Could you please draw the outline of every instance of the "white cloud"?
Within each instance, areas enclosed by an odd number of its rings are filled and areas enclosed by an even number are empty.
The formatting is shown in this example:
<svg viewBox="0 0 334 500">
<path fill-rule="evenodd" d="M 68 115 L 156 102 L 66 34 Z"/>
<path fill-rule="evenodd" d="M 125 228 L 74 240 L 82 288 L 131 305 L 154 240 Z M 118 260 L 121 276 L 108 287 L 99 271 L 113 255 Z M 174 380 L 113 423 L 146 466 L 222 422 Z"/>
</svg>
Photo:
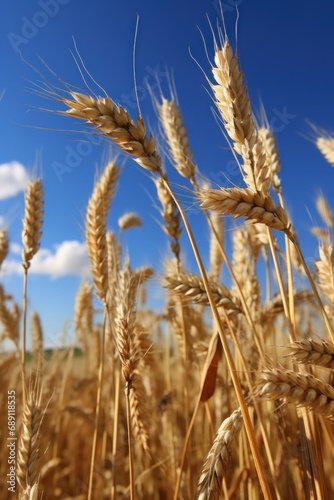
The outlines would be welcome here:
<svg viewBox="0 0 334 500">
<path fill-rule="evenodd" d="M 22 164 L 16 161 L 13 161 L 8 163 L 0 164 L 0 199 L 5 199 L 16 195 L 20 192 L 24 190 L 26 186 L 29 179 L 28 173 Z"/>
<path fill-rule="evenodd" d="M 11 253 L 21 255 L 22 247 L 20 244 L 16 243 L 10 243 L 10 251 Z"/>
<path fill-rule="evenodd" d="M 49 276 L 55 278 L 68 275 L 74 275 L 86 278 L 89 274 L 89 266 L 88 257 L 85 244 L 75 240 L 65 241 L 60 244 L 56 245 L 54 251 L 46 248 L 41 248 L 35 256 L 32 261 L 29 273 L 48 275 Z M 22 264 L 20 260 L 8 259 L 3 263 L 3 270 L 4 274 L 22 274 Z M 18 250 L 18 245 L 15 245 L 14 250 Z"/>
</svg>

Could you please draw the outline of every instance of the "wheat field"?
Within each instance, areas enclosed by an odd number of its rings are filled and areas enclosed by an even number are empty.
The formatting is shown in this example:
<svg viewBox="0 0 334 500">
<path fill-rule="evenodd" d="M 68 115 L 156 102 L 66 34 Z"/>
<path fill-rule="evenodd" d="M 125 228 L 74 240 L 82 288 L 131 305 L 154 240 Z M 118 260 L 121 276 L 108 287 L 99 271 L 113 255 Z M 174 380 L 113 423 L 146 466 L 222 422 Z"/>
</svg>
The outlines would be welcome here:
<svg viewBox="0 0 334 500">
<path fill-rule="evenodd" d="M 61 114 L 89 126 L 140 166 L 154 183 L 160 211 L 161 230 L 168 235 L 169 256 L 158 279 L 166 303 L 159 309 L 151 307 L 145 292 L 157 270 L 149 266 L 134 268 L 121 239 L 107 227 L 122 170 L 120 156 L 112 157 L 105 163 L 86 206 L 85 235 L 92 279 L 81 282 L 74 303 L 75 342 L 46 352 L 39 313 L 29 309 L 29 267 L 39 249 L 43 226 L 44 195 L 42 178 L 32 178 L 27 186 L 22 234 L 23 307 L 0 285 L 1 339 L 11 340 L 14 350 L 0 353 L 1 401 L 1 440 L 8 443 L 0 464 L 1 481 L 1 498 L 57 500 L 146 499 L 327 499 L 334 497 L 333 463 L 334 455 L 334 391 L 332 371 L 334 367 L 334 217 L 328 201 L 320 195 L 316 204 L 323 225 L 311 228 L 318 240 L 319 252 L 312 266 L 308 265 L 286 205 L 280 174 L 281 164 L 275 136 L 263 114 L 261 122 L 255 118 L 238 56 L 225 33 L 220 32 L 215 40 L 209 87 L 233 155 L 238 161 L 244 185 L 223 187 L 209 184 L 193 158 L 191 143 L 175 93 L 152 96 L 164 142 L 150 133 L 144 116 L 135 117 L 111 97 L 82 93 L 69 84 L 49 86 L 38 83 L 38 92 L 58 103 Z M 167 154 L 178 173 L 185 193 L 203 211 L 210 229 L 209 267 L 205 268 L 187 214 L 163 164 Z M 314 143 L 329 163 L 334 164 L 334 138 L 319 132 Z M 181 233 L 188 237 L 198 268 L 190 271 L 182 257 Z M 122 234 L 143 223 L 137 213 L 126 213 L 118 222 Z M 224 223 L 227 217 L 235 218 L 231 253 L 226 250 Z M 0 233 L 0 267 L 6 259 L 9 246 L 8 234 L 5 228 Z M 28 334 L 31 338 L 32 352 L 26 350 Z"/>
</svg>

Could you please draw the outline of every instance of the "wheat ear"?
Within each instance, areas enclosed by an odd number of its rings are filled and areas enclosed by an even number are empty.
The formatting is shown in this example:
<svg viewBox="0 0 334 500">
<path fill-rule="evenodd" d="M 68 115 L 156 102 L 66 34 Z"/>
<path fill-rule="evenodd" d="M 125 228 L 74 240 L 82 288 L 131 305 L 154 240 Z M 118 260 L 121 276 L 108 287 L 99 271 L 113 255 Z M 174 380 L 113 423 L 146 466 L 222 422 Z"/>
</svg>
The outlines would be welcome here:
<svg viewBox="0 0 334 500">
<path fill-rule="evenodd" d="M 44 195 L 42 182 L 39 178 L 34 180 L 30 180 L 26 191 L 25 204 L 25 215 L 23 223 L 22 241 L 23 241 L 24 248 L 22 252 L 23 265 L 26 269 L 30 266 L 30 262 L 32 258 L 37 252 L 40 246 L 40 241 L 42 233 L 41 229 L 43 224 L 43 219 Z"/>
<path fill-rule="evenodd" d="M 97 296 L 106 301 L 108 286 L 108 271 L 107 248 L 106 236 L 107 232 L 107 221 L 111 200 L 114 193 L 119 174 L 119 170 L 112 160 L 107 165 L 99 180 L 96 184 L 88 204 L 86 219 L 86 238 L 90 262 Z"/>
<path fill-rule="evenodd" d="M 8 233 L 6 229 L 2 229 L 1 231 L 0 229 L 0 270 L 2 265 L 8 254 L 9 248 L 9 242 Z"/>
<path fill-rule="evenodd" d="M 200 304 L 209 305 L 209 301 L 203 281 L 199 276 L 191 273 L 181 273 L 175 274 L 166 275 L 165 278 L 166 283 L 165 287 L 171 290 L 175 293 L 187 299 L 191 299 Z M 217 306 L 225 307 L 224 308 L 229 315 L 235 315 L 241 313 L 241 306 L 239 302 L 236 298 L 232 298 L 230 291 L 224 285 L 220 285 L 211 278 L 210 281 L 210 286 L 211 292 Z"/>
<path fill-rule="evenodd" d="M 74 319 L 74 325 L 75 331 L 82 348 L 86 355 L 88 354 L 87 349 L 87 335 L 92 333 L 94 310 L 93 312 L 92 292 L 92 288 L 91 284 L 87 282 L 83 282 L 80 286 L 77 293 L 75 298 Z"/>
<path fill-rule="evenodd" d="M 289 237 L 291 236 L 290 225 L 287 213 L 280 205 L 276 206 L 273 199 L 269 196 L 266 196 L 259 192 L 255 192 L 248 188 L 243 189 L 235 188 L 221 188 L 217 190 L 213 189 L 199 191 L 197 195 L 201 203 L 201 207 L 205 209 L 210 209 L 219 213 L 224 214 L 228 213 L 232 215 L 236 218 L 244 216 L 248 219 L 267 225 L 269 227 L 285 232 Z"/>
<path fill-rule="evenodd" d="M 289 403 L 293 403 L 299 406 L 307 408 L 316 412 L 320 413 L 326 417 L 332 418 L 334 414 L 334 388 L 330 385 L 310 374 L 297 373 L 293 371 L 280 368 L 274 368 L 272 369 L 263 371 L 260 378 L 258 396 L 273 400 L 279 399 Z"/>
<path fill-rule="evenodd" d="M 135 122 L 131 117 L 128 111 L 123 107 L 114 103 L 110 97 L 98 97 L 96 98 L 72 91 L 70 91 L 71 99 L 67 98 L 63 98 L 64 104 L 69 108 L 65 114 L 79 118 L 94 126 L 105 135 L 115 142 L 126 152 L 136 157 L 134 160 L 144 168 L 150 171 L 160 171 L 161 163 L 161 159 L 156 150 L 156 145 L 154 139 L 151 135 L 147 136 L 145 123 L 140 115 Z"/>
<path fill-rule="evenodd" d="M 175 99 L 169 100 L 163 97 L 162 98 L 162 103 L 158 107 L 159 114 L 161 123 L 167 140 L 169 151 L 176 169 L 182 176 L 188 178 L 193 181 L 195 176 L 195 166 L 193 158 L 193 154 L 190 148 L 188 135 L 185 127 L 183 123 L 183 119 L 180 108 Z"/>
<path fill-rule="evenodd" d="M 140 217 L 134 212 L 128 212 L 130 213 L 126 213 L 118 219 L 118 224 L 120 228 L 120 229 L 125 230 L 134 227 L 138 227 L 142 226 L 142 221 Z"/>
<path fill-rule="evenodd" d="M 227 467 L 230 461 L 232 452 L 241 429 L 243 420 L 240 408 L 239 408 L 223 421 L 217 432 L 216 437 L 203 466 L 199 480 L 197 489 L 196 500 L 218 500 L 221 492 L 221 484 L 226 472 Z"/>
<path fill-rule="evenodd" d="M 320 259 L 315 262 L 317 269 L 318 274 L 319 286 L 329 304 L 328 308 L 331 316 L 334 316 L 334 247 L 333 243 L 328 245 L 321 245 L 319 248 L 319 255 Z"/>
<path fill-rule="evenodd" d="M 165 226 L 162 226 L 166 234 L 172 238 L 172 242 L 170 244 L 171 249 L 179 264 L 180 252 L 180 244 L 179 240 L 181 235 L 182 229 L 180 225 L 180 214 L 175 203 L 166 186 L 162 178 L 155 179 L 155 181 L 158 197 L 161 203 L 162 207 L 161 214 L 165 222 Z"/>
<path fill-rule="evenodd" d="M 316 140 L 316 145 L 327 161 L 332 165 L 334 165 L 334 138 L 328 137 L 318 137 Z"/>
<path fill-rule="evenodd" d="M 211 85 L 215 96 L 217 107 L 221 115 L 226 131 L 232 140 L 235 151 L 242 156 L 244 161 L 241 167 L 243 171 L 246 184 L 254 191 L 267 192 L 270 184 L 270 172 L 266 160 L 265 151 L 261 141 L 258 136 L 257 129 L 253 118 L 247 86 L 245 82 L 244 76 L 239 66 L 238 56 L 233 54 L 233 50 L 227 38 L 221 50 L 216 45 L 214 61 L 214 65 L 212 70 L 216 83 Z"/>
<path fill-rule="evenodd" d="M 40 428 L 43 417 L 43 412 L 41 408 L 41 390 L 37 385 L 29 392 L 23 409 L 22 422 L 22 427 L 18 444 L 17 461 L 17 479 L 20 489 L 24 490 L 28 487 L 33 487 L 38 482 L 41 438 L 40 437 Z"/>
<path fill-rule="evenodd" d="M 36 360 L 40 359 L 43 355 L 43 331 L 41 321 L 39 316 L 36 311 L 32 311 L 30 318 L 31 329 L 32 349 L 33 353 Z"/>
<path fill-rule="evenodd" d="M 334 369 L 334 343 L 321 339 L 316 339 L 308 338 L 306 339 L 299 340 L 288 346 L 291 351 L 289 355 L 294 361 L 301 364 L 312 364 Z"/>
</svg>

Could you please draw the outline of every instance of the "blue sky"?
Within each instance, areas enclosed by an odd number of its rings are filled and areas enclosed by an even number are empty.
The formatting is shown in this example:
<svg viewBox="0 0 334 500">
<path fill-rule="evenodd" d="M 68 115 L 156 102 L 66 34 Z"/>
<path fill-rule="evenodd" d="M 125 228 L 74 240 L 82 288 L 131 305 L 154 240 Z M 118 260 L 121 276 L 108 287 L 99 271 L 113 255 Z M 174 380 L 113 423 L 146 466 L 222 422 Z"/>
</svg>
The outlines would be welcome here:
<svg viewBox="0 0 334 500">
<path fill-rule="evenodd" d="M 71 119 L 34 110 L 35 106 L 57 108 L 57 103 L 46 101 L 26 90 L 39 78 L 23 59 L 47 75 L 38 55 L 65 81 L 83 87 L 82 79 L 70 52 L 74 50 L 73 36 L 86 66 L 94 78 L 116 102 L 123 103 L 136 118 L 132 64 L 132 52 L 137 12 L 140 17 L 136 51 L 137 82 L 141 108 L 145 119 L 156 133 L 157 123 L 146 84 L 153 86 L 157 77 L 164 92 L 168 92 L 167 70 L 173 73 L 180 103 L 200 171 L 212 181 L 227 186 L 231 182 L 242 185 L 241 177 L 234 167 L 232 156 L 212 113 L 212 102 L 205 77 L 189 52 L 211 78 L 200 30 L 203 34 L 211 61 L 213 56 L 211 35 L 206 13 L 214 26 L 219 14 L 217 1 L 160 1 L 56 0 L 46 1 L 18 0 L 1 5 L 0 84 L 0 138 L 0 222 L 8 228 L 12 245 L 6 272 L 0 278 L 8 291 L 21 301 L 22 277 L 19 273 L 22 221 L 24 210 L 22 190 L 35 165 L 43 177 L 45 189 L 45 212 L 41 254 L 36 259 L 29 283 L 30 306 L 36 308 L 42 317 L 47 344 L 57 345 L 64 322 L 72 318 L 75 292 L 87 267 L 84 246 L 84 214 L 97 172 L 109 154 L 109 144 L 90 135 L 82 136 L 82 125 Z M 276 128 L 282 163 L 282 178 L 286 201 L 299 233 L 306 256 L 310 259 L 317 255 L 317 242 L 308 232 L 312 222 L 309 212 L 316 221 L 315 197 L 321 189 L 330 202 L 333 198 L 333 170 L 321 156 L 310 139 L 311 132 L 306 119 L 328 130 L 334 129 L 334 59 L 333 4 L 331 0 L 307 1 L 226 0 L 223 4 L 226 27 L 233 45 L 237 4 L 239 9 L 238 44 L 241 64 L 246 76 L 254 110 L 263 102 L 270 122 Z M 135 211 L 143 218 L 144 226 L 124 233 L 124 242 L 129 251 L 134 266 L 151 264 L 160 270 L 163 258 L 168 255 L 168 243 L 160 227 L 154 187 L 148 175 L 128 158 L 110 216 L 110 228 L 117 230 L 117 220 L 124 212 Z M 207 256 L 209 233 L 186 191 L 179 186 L 186 184 L 167 164 L 171 178 L 185 203 L 203 255 Z M 158 278 L 151 288 L 151 299 L 161 296 Z M 185 244 L 185 257 L 194 270 L 191 253 Z M 59 164 L 72 168 L 70 172 L 59 174 Z"/>
</svg>

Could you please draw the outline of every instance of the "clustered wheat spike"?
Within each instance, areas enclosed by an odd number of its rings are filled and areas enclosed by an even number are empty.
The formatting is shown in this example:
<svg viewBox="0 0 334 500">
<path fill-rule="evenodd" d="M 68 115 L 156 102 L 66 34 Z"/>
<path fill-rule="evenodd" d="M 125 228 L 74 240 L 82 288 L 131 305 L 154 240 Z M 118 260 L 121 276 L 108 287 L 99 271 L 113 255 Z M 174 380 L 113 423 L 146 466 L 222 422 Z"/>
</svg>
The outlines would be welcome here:
<svg viewBox="0 0 334 500">
<path fill-rule="evenodd" d="M 8 338 L 12 340 L 17 347 L 19 339 L 20 318 L 20 314 L 18 306 L 14 301 L 12 305 L 11 309 L 9 309 L 6 304 L 6 297 L 4 289 L 0 283 L 0 320 L 5 330 L 2 333 L 3 338 Z"/>
<path fill-rule="evenodd" d="M 290 351 L 290 355 L 295 362 L 303 364 L 312 364 L 334 369 L 334 346 L 331 342 L 318 338 L 307 338 L 299 340 L 288 346 Z"/>
<path fill-rule="evenodd" d="M 334 138 L 328 137 L 318 137 L 316 140 L 316 144 L 318 148 L 328 162 L 332 165 L 334 165 Z"/>
<path fill-rule="evenodd" d="M 253 118 L 250 101 L 246 84 L 244 80 L 244 76 L 239 66 L 238 56 L 233 54 L 233 49 L 226 38 L 222 49 L 216 48 L 214 63 L 212 71 L 217 84 L 211 84 L 215 97 L 217 107 L 221 115 L 226 130 L 233 142 L 234 149 L 243 159 L 242 169 L 244 173 L 244 179 L 246 183 L 252 191 L 260 191 L 267 194 L 270 183 L 270 172 L 266 160 L 265 150 L 261 141 L 258 136 L 257 129 Z"/>
<path fill-rule="evenodd" d="M 270 176 L 271 182 L 273 186 L 277 192 L 281 192 L 281 181 L 278 175 L 280 171 L 281 167 L 281 163 L 278 150 L 277 143 L 274 133 L 269 126 L 258 127 L 258 135 L 263 145 L 264 150 L 266 157 L 266 161 L 270 172 Z"/>
<path fill-rule="evenodd" d="M 107 221 L 111 200 L 115 190 L 115 186 L 118 178 L 118 169 L 114 162 L 109 162 L 99 180 L 96 184 L 88 204 L 86 219 L 86 238 L 90 262 L 97 296 L 105 301 L 107 296 L 108 286 L 108 262 L 106 237 L 107 231 Z"/>
<path fill-rule="evenodd" d="M 169 100 L 163 97 L 162 98 L 162 102 L 158 107 L 160 118 L 167 141 L 170 155 L 171 155 L 176 170 L 184 177 L 194 180 L 195 174 L 195 166 L 193 158 L 193 154 L 190 148 L 189 140 L 185 125 L 183 123 L 183 119 L 180 108 L 175 99 Z"/>
<path fill-rule="evenodd" d="M 29 181 L 26 192 L 25 203 L 25 215 L 23 223 L 23 228 L 22 239 L 24 247 L 22 251 L 23 265 L 25 268 L 29 268 L 31 260 L 40 247 L 40 241 L 42 233 L 41 229 L 43 224 L 43 219 L 44 195 L 42 181 L 39 179 L 34 179 Z"/>
<path fill-rule="evenodd" d="M 208 454 L 200 475 L 197 490 L 196 500 L 218 500 L 220 496 L 222 481 L 231 458 L 232 453 L 241 429 L 243 420 L 239 407 L 229 417 L 224 420 L 218 430 L 213 444 Z"/>
<path fill-rule="evenodd" d="M 292 403 L 302 407 L 306 407 L 327 417 L 332 418 L 334 415 L 334 388 L 330 385 L 310 374 L 297 373 L 293 371 L 281 368 L 271 368 L 270 370 L 266 370 L 261 373 L 259 381 L 257 382 L 259 387 L 258 396 L 273 400 L 282 400 L 288 403 Z"/>
<path fill-rule="evenodd" d="M 74 327 L 80 343 L 84 351 L 87 352 L 87 335 L 91 334 L 93 325 L 93 314 L 92 292 L 92 288 L 91 284 L 87 282 L 83 282 L 80 286 L 77 293 L 75 301 L 74 322 Z"/>
<path fill-rule="evenodd" d="M 334 244 L 328 245 L 321 245 L 319 248 L 319 253 L 320 259 L 315 262 L 318 274 L 319 285 L 325 297 L 329 304 L 328 304 L 331 315 L 334 315 Z"/>
<path fill-rule="evenodd" d="M 327 227 L 329 228 L 333 228 L 334 226 L 334 216 L 332 211 L 327 201 L 323 195 L 319 195 L 317 198 L 316 203 L 317 209 Z"/>
<path fill-rule="evenodd" d="M 40 448 L 41 444 L 40 428 L 43 416 L 43 412 L 41 406 L 41 396 L 40 389 L 35 388 L 29 391 L 23 412 L 22 421 L 22 427 L 18 444 L 17 459 L 17 480 L 21 490 L 25 490 L 28 486 L 33 487 L 38 480 L 39 472 L 39 461 L 41 457 L 41 452 Z"/>
<path fill-rule="evenodd" d="M 109 138 L 115 142 L 126 152 L 135 157 L 134 161 L 149 171 L 160 172 L 161 166 L 161 159 L 156 150 L 156 146 L 154 138 L 150 135 L 146 136 L 146 127 L 143 119 L 140 115 L 135 122 L 132 118 L 129 113 L 123 106 L 115 104 L 110 97 L 95 97 L 72 91 L 70 93 L 72 99 L 67 98 L 63 98 L 64 104 L 69 108 L 64 114 L 82 119 L 96 128 Z"/>
<path fill-rule="evenodd" d="M 187 299 L 190 299 L 200 304 L 209 305 L 209 300 L 206 293 L 203 281 L 200 277 L 192 273 L 183 273 L 167 275 L 165 277 L 166 282 L 165 287 L 177 294 Z M 217 306 L 225 307 L 224 308 L 229 315 L 235 315 L 241 313 L 241 305 L 237 298 L 231 296 L 230 291 L 223 285 L 218 284 L 212 279 L 210 282 L 210 286 L 213 297 Z"/>
<path fill-rule="evenodd" d="M 122 371 L 125 381 L 131 385 L 131 378 L 140 360 L 140 356 L 139 343 L 135 333 L 135 309 L 138 281 L 133 279 L 133 275 L 128 260 L 124 269 L 119 271 L 115 298 L 115 329 L 117 349 L 122 363 Z"/>
<path fill-rule="evenodd" d="M 157 192 L 157 194 L 162 206 L 161 214 L 165 222 L 163 229 L 173 240 L 170 245 L 172 251 L 175 255 L 177 259 L 179 259 L 180 251 L 180 245 L 179 240 L 181 235 L 182 229 L 180 225 L 180 214 L 174 201 L 166 187 L 164 183 L 163 179 L 159 178 L 155 181 Z"/>
<path fill-rule="evenodd" d="M 142 226 L 142 221 L 140 217 L 134 212 L 130 212 L 126 213 L 118 219 L 118 224 L 121 229 L 124 230 L 134 227 L 138 227 Z"/>
<path fill-rule="evenodd" d="M 43 331 L 41 321 L 39 315 L 36 311 L 32 311 L 30 319 L 31 321 L 31 332 L 32 346 L 32 350 L 34 354 L 34 357 L 38 360 L 40 356 L 43 356 Z"/>
<path fill-rule="evenodd" d="M 201 203 L 201 207 L 205 209 L 210 209 L 221 214 L 231 214 L 236 218 L 244 216 L 247 219 L 264 224 L 271 228 L 285 232 L 291 238 L 290 224 L 287 213 L 280 205 L 276 206 L 273 199 L 269 196 L 266 196 L 259 192 L 255 192 L 248 188 L 243 189 L 235 188 L 222 188 L 218 189 L 201 190 L 197 195 Z"/>
<path fill-rule="evenodd" d="M 2 229 L 1 231 L 0 229 L 0 269 L 2 265 L 8 254 L 9 248 L 9 242 L 8 233 L 6 229 Z"/>
</svg>

